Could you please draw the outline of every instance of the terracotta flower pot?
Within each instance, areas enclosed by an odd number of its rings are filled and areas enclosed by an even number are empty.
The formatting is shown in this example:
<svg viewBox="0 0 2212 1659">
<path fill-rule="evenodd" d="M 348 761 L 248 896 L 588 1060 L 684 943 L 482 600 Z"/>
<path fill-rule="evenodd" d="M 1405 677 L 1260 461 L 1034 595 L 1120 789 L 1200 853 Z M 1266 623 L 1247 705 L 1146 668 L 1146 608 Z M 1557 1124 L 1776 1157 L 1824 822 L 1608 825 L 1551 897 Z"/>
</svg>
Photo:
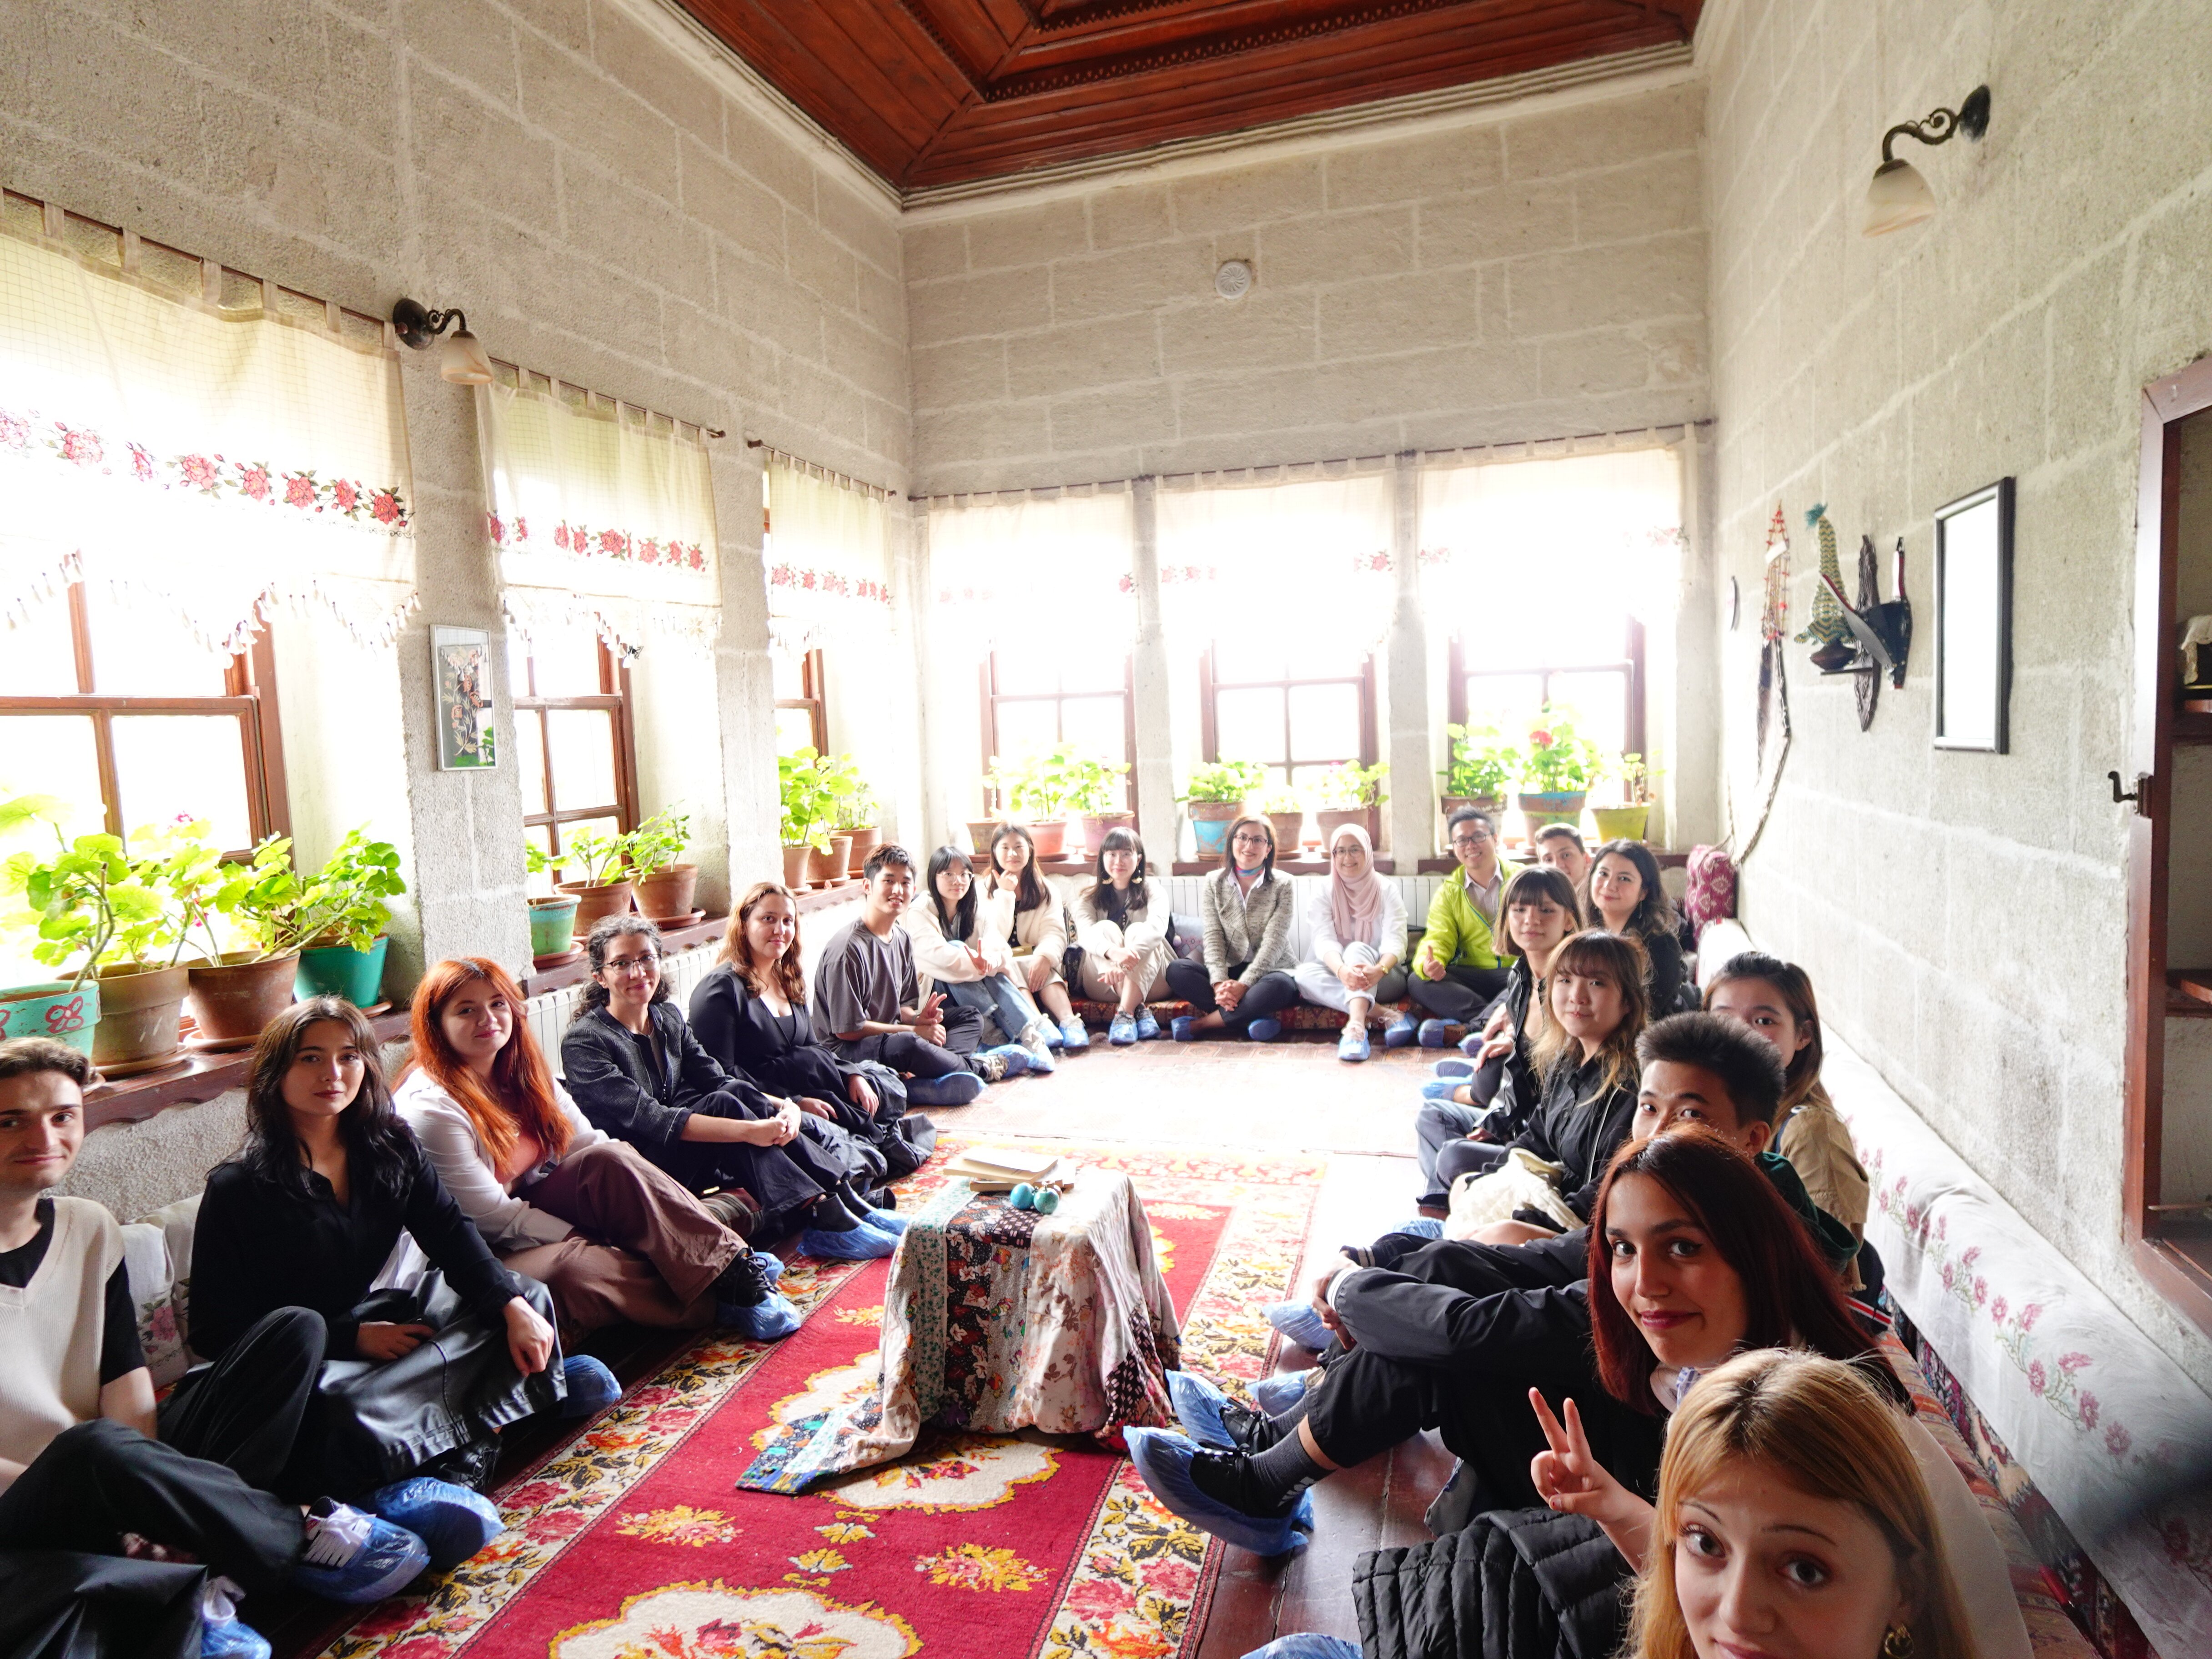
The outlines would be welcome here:
<svg viewBox="0 0 2212 1659">
<path fill-rule="evenodd" d="M 1241 799 L 1234 801 L 1193 801 L 1187 803 L 1187 814 L 1194 828 L 1198 857 L 1201 861 L 1219 862 L 1226 859 L 1226 840 L 1229 825 L 1237 818 L 1244 815 L 1244 803 Z"/>
<path fill-rule="evenodd" d="M 74 988 L 67 981 L 41 981 L 0 990 L 0 1039 L 37 1036 L 54 1037 L 88 1054 L 92 1052 L 94 1029 L 100 1013 L 100 984 L 89 976 Z"/>
<path fill-rule="evenodd" d="M 848 854 L 848 873 L 854 877 L 862 876 L 866 857 L 882 841 L 880 827 L 870 825 L 859 828 L 852 831 L 852 845 Z"/>
<path fill-rule="evenodd" d="M 179 1018 L 188 985 L 187 969 L 180 966 L 116 966 L 100 971 L 101 1004 L 100 1020 L 94 1030 L 92 1053 L 94 1063 L 103 1068 L 142 1067 L 176 1054 L 180 1047 Z"/>
<path fill-rule="evenodd" d="M 1266 815 L 1274 834 L 1278 858 L 1287 860 L 1296 857 L 1300 847 L 1300 840 L 1305 815 L 1300 811 L 1269 813 Z"/>
<path fill-rule="evenodd" d="M 692 910 L 698 878 L 698 867 L 696 864 L 683 863 L 666 866 L 635 881 L 638 908 L 648 918 L 658 921 L 688 919 Z"/>
<path fill-rule="evenodd" d="M 1379 854 L 1378 839 L 1375 820 L 1376 814 L 1375 808 L 1318 810 L 1314 815 L 1321 837 L 1325 856 L 1337 830 L 1346 825 L 1356 825 L 1367 830 L 1370 845 Z"/>
<path fill-rule="evenodd" d="M 815 884 L 826 887 L 844 878 L 849 860 L 850 836 L 839 834 L 830 836 L 830 846 L 827 852 L 810 848 L 806 867 L 809 878 Z"/>
<path fill-rule="evenodd" d="M 1027 824 L 1039 859 L 1055 859 L 1064 856 L 1066 825 L 1064 819 L 1048 822 L 1031 822 Z M 988 846 L 981 849 L 988 854 Z"/>
<path fill-rule="evenodd" d="M 628 880 L 598 884 L 563 883 L 556 884 L 557 892 L 575 895 L 579 902 L 574 925 L 574 936 L 580 939 L 587 937 L 593 924 L 605 916 L 627 914 L 631 910 L 634 896 L 633 884 Z"/>
<path fill-rule="evenodd" d="M 1551 823 L 1562 823 L 1578 828 L 1587 798 L 1587 791 L 1546 792 L 1521 792 L 1516 796 L 1516 805 L 1524 817 L 1527 835 L 1532 841 L 1536 833 Z"/>
<path fill-rule="evenodd" d="M 1099 813 L 1087 813 L 1081 816 L 1085 850 L 1095 857 L 1105 835 L 1113 829 L 1134 827 L 1134 813 L 1127 811 L 1109 811 Z"/>
<path fill-rule="evenodd" d="M 263 961 L 250 960 L 250 953 L 234 951 L 215 960 L 187 963 L 188 986 L 186 1000 L 202 1038 L 212 1042 L 250 1043 L 276 1015 L 292 1004 L 300 956 L 295 952 Z"/>
<path fill-rule="evenodd" d="M 988 857 L 990 850 L 992 840 L 999 821 L 994 818 L 967 821 L 972 854 Z"/>
<path fill-rule="evenodd" d="M 813 849 L 808 842 L 782 845 L 781 851 L 783 884 L 794 892 L 805 890 L 809 887 L 808 869 Z"/>
</svg>

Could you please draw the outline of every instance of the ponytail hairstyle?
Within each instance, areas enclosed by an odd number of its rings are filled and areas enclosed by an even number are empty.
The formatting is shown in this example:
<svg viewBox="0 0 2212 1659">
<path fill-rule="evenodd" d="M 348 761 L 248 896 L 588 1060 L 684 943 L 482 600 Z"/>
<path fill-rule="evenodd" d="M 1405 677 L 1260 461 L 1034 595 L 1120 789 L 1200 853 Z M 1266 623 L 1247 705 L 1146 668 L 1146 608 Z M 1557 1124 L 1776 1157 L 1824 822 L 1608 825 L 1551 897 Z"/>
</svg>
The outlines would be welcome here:
<svg viewBox="0 0 2212 1659">
<path fill-rule="evenodd" d="M 972 877 L 973 861 L 969 853 L 955 845 L 945 844 L 932 854 L 928 862 L 926 880 L 927 902 L 947 939 L 964 942 L 974 937 L 979 898 Z M 951 914 L 947 913 L 945 902 L 938 888 L 938 876 L 957 865 L 970 871 L 970 886 Z"/>
<path fill-rule="evenodd" d="M 765 982 L 771 983 L 794 1008 L 804 1005 L 806 1000 L 797 908 L 790 890 L 778 881 L 759 881 L 748 889 L 729 918 L 718 960 L 732 967 L 738 977 L 758 988 Z M 781 957 L 770 963 L 756 963 L 746 932 L 754 912 L 769 896 L 781 896 L 793 909 L 793 941 Z"/>
<path fill-rule="evenodd" d="M 1640 941 L 1633 937 L 1587 927 L 1565 939 L 1549 963 L 1546 1001 L 1562 975 L 1607 976 L 1619 988 L 1622 1006 L 1622 1019 L 1600 1046 L 1606 1069 L 1590 1098 L 1623 1086 L 1633 1089 L 1640 1075 L 1635 1048 L 1649 1019 L 1648 962 Z M 1583 1062 L 1579 1041 L 1569 1034 L 1547 1006 L 1542 1030 L 1532 1046 L 1529 1060 L 1540 1077 L 1547 1079 L 1559 1064 L 1577 1070 Z"/>
<path fill-rule="evenodd" d="M 413 1055 L 402 1077 L 420 1070 L 459 1103 L 497 1167 L 510 1155 L 521 1133 L 527 1132 L 556 1159 L 564 1152 L 572 1135 L 571 1125 L 557 1104 L 551 1071 L 528 1023 L 525 998 L 507 972 L 490 958 L 446 958 L 430 968 L 416 988 L 410 1019 Z M 514 1015 L 509 1039 L 494 1060 L 489 1089 L 467 1066 L 444 1034 L 442 1020 L 447 1004 L 471 987 L 484 996 L 503 999 Z"/>
<path fill-rule="evenodd" d="M 1017 915 L 1051 904 L 1052 894 L 1037 867 L 1037 853 L 1033 836 L 1025 826 L 1011 823 L 997 825 L 991 834 L 989 856 L 993 876 L 1005 873 L 997 849 L 1006 838 L 1018 838 L 1027 848 L 1028 856 L 1023 868 L 1015 897 Z"/>
<path fill-rule="evenodd" d="M 1710 1010 L 1715 992 L 1730 981 L 1753 981 L 1771 986 L 1800 1030 L 1810 1033 L 1809 1042 L 1788 1058 L 1781 1113 L 1783 1118 L 1820 1089 L 1824 1053 L 1821 1025 L 1810 977 L 1802 967 L 1759 951 L 1745 951 L 1730 957 L 1708 982 L 1704 994 L 1704 1006 Z"/>
<path fill-rule="evenodd" d="M 1674 1567 L 1686 1504 L 1733 1468 L 1755 1468 L 1764 1487 L 1856 1507 L 1875 1527 L 1890 1547 L 1899 1585 L 1913 1610 L 1906 1623 L 1913 1659 L 1976 1659 L 1977 1645 L 1947 1554 L 1934 1504 L 1890 1401 L 1870 1382 L 1863 1368 L 1800 1352 L 1769 1349 L 1743 1354 L 1697 1381 L 1669 1427 L 1660 1470 L 1654 1538 L 1636 1592 L 1628 1654 L 1634 1659 L 1696 1659 L 1680 1605 Z"/>
<path fill-rule="evenodd" d="M 362 1061 L 360 1089 L 339 1116 L 340 1133 L 347 1151 L 349 1179 L 356 1188 L 397 1194 L 404 1188 L 415 1160 L 413 1136 L 393 1105 L 374 1030 L 358 1009 L 340 997 L 325 995 L 293 1004 L 263 1029 L 248 1060 L 247 1096 L 248 1136 L 241 1160 L 255 1176 L 292 1198 L 310 1198 L 307 1164 L 283 1089 L 283 1076 L 295 1062 L 308 1027 L 325 1021 L 342 1025 Z"/>
</svg>

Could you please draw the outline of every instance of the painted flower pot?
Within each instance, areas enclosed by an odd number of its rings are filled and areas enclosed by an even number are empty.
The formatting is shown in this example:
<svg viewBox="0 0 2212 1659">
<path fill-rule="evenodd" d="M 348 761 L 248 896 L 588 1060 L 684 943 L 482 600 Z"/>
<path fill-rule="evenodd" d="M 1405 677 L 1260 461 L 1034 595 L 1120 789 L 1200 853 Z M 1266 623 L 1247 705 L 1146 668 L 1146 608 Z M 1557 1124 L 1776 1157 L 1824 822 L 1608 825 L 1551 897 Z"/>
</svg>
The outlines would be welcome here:
<svg viewBox="0 0 2212 1659">
<path fill-rule="evenodd" d="M 380 936 L 365 952 L 346 945 L 316 945 L 301 951 L 294 989 L 299 1000 L 319 995 L 336 995 L 360 1008 L 368 1008 L 380 1000 L 380 986 L 389 945 L 389 937 Z"/>
<path fill-rule="evenodd" d="M 971 853 L 988 857 L 999 821 L 994 818 L 967 821 Z"/>
<path fill-rule="evenodd" d="M 1039 859 L 1058 859 L 1065 854 L 1066 825 L 1065 820 L 1054 820 L 1050 822 L 1030 821 L 1026 826 L 1030 830 Z M 980 850 L 988 851 L 988 847 Z"/>
<path fill-rule="evenodd" d="M 1228 830 L 1232 822 L 1244 815 L 1244 802 L 1241 799 L 1233 801 L 1193 801 L 1187 803 L 1187 814 L 1193 826 L 1198 856 L 1201 861 L 1221 861 L 1226 859 Z"/>
<path fill-rule="evenodd" d="M 299 960 L 298 952 L 257 962 L 249 953 L 239 952 L 187 964 L 188 987 L 186 1000 L 202 1039 L 210 1043 L 249 1044 L 274 1018 L 292 1003 Z"/>
<path fill-rule="evenodd" d="M 844 878 L 849 860 L 850 838 L 848 834 L 836 834 L 830 836 L 830 845 L 827 851 L 810 848 L 807 866 L 808 878 L 816 884 L 826 887 Z"/>
<path fill-rule="evenodd" d="M 147 1069 L 179 1052 L 180 1014 L 188 984 L 186 969 L 182 965 L 154 967 L 119 964 L 100 972 L 100 1012 L 93 1036 L 92 1058 L 104 1071 L 121 1068 L 125 1072 Z"/>
<path fill-rule="evenodd" d="M 781 850 L 783 884 L 794 892 L 805 890 L 810 884 L 807 873 L 810 859 L 813 850 L 810 843 L 783 844 Z"/>
<path fill-rule="evenodd" d="M 1538 831 L 1553 823 L 1562 823 L 1578 828 L 1587 799 L 1587 791 L 1556 792 L 1523 792 L 1517 793 L 1516 803 L 1524 817 L 1527 834 L 1532 840 Z"/>
<path fill-rule="evenodd" d="M 598 884 L 567 883 L 556 884 L 556 890 L 563 894 L 574 894 L 579 901 L 574 924 L 574 936 L 580 939 L 587 937 L 592 926 L 605 916 L 627 914 L 631 910 L 634 894 L 633 884 L 628 880 Z"/>
<path fill-rule="evenodd" d="M 857 828 L 852 833 L 852 845 L 848 854 L 848 873 L 854 878 L 864 874 L 865 863 L 868 855 L 882 841 L 880 827 L 872 825 Z"/>
<path fill-rule="evenodd" d="M 1448 822 L 1453 813 L 1465 807 L 1473 807 L 1490 817 L 1494 825 L 1504 806 L 1503 798 L 1493 796 L 1465 797 L 1447 794 L 1441 798 L 1442 812 Z"/>
<path fill-rule="evenodd" d="M 1646 832 L 1650 808 L 1648 803 L 1632 805 L 1592 809 L 1599 839 L 1603 842 L 1616 840 L 1644 841 Z"/>
<path fill-rule="evenodd" d="M 696 864 L 683 863 L 666 866 L 635 881 L 638 908 L 650 920 L 688 920 L 691 913 L 698 879 L 698 867 Z"/>
<path fill-rule="evenodd" d="M 532 949 L 534 958 L 554 956 L 573 950 L 574 919 L 580 901 L 574 895 L 557 895 L 551 897 L 531 899 L 529 908 Z"/>
<path fill-rule="evenodd" d="M 1127 811 L 1081 815 L 1084 849 L 1095 857 L 1106 834 L 1113 829 L 1134 827 L 1134 814 Z"/>
<path fill-rule="evenodd" d="M 0 1040 L 38 1036 L 56 1038 L 88 1054 L 93 1052 L 94 1029 L 100 1018 L 100 1003 L 99 981 L 89 977 L 73 988 L 67 981 L 44 981 L 0 990 Z"/>
<path fill-rule="evenodd" d="M 1300 847 L 1305 814 L 1302 811 L 1267 813 L 1266 817 L 1273 832 L 1279 859 L 1287 860 L 1296 858 Z"/>
</svg>

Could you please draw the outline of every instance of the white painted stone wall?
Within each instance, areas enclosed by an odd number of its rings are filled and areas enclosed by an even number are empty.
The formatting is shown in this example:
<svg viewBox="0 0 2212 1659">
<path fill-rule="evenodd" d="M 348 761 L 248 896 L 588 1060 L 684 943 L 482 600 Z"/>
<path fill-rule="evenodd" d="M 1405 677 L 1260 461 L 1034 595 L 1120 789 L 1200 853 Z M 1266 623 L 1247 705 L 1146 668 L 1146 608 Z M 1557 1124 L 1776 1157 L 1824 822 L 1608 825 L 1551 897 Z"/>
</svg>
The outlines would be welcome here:
<svg viewBox="0 0 2212 1659">
<path fill-rule="evenodd" d="M 1777 501 L 1787 510 L 1796 550 L 1791 627 L 1802 624 L 1815 557 L 1803 510 L 1825 501 L 1849 555 L 1863 531 L 1883 550 L 1904 535 L 1920 634 L 1905 690 L 1885 690 L 1871 732 L 1859 733 L 1847 681 L 1820 682 L 1796 647 L 1789 664 L 1796 738 L 1772 819 L 1743 877 L 1744 916 L 1760 941 L 1810 968 L 1829 1018 L 1955 1149 L 2202 1383 L 2212 1385 L 2212 1344 L 2176 1319 L 2127 1263 L 2121 1231 L 2124 823 L 2103 775 L 2126 765 L 2140 387 L 2212 349 L 2212 8 L 2148 0 L 2086 9 L 2045 0 L 1942 6 L 1857 0 L 1713 0 L 1697 45 L 1706 73 L 1719 589 L 1734 575 L 1744 594 L 1745 628 L 1721 637 L 1729 774 L 1741 831 L 1747 832 L 1761 544 Z M 1931 749 L 1932 509 L 2005 474 L 2019 478 L 2010 756 L 1941 753 Z M 1958 100 L 1984 81 L 1995 94 L 1988 139 L 1911 153 L 1942 202 L 1936 221 L 1875 241 L 1856 234 L 1856 214 L 1887 126 Z"/>
</svg>

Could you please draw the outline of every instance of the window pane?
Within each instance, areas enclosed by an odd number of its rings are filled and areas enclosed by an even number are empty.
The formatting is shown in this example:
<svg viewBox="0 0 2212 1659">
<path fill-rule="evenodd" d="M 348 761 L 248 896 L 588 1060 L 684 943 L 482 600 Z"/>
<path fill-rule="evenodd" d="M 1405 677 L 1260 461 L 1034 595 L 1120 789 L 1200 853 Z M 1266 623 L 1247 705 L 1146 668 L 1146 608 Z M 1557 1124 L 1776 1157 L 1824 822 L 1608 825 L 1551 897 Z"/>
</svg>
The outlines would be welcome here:
<svg viewBox="0 0 2212 1659">
<path fill-rule="evenodd" d="M 791 754 L 802 748 L 816 746 L 811 710 L 807 708 L 778 708 L 775 712 L 778 754 Z"/>
<path fill-rule="evenodd" d="M 1553 675 L 1551 678 L 1553 706 L 1571 712 L 1580 733 L 1607 754 L 1619 754 L 1626 744 L 1626 701 L 1627 677 L 1621 672 Z"/>
<path fill-rule="evenodd" d="M 526 891 L 532 896 L 549 896 L 553 890 L 553 872 L 548 871 L 526 875 Z M 550 851 L 550 840 L 549 825 L 526 828 L 525 839 L 528 844 Z"/>
<path fill-rule="evenodd" d="M 1293 686 L 1288 692 L 1292 759 L 1297 761 L 1356 759 L 1361 756 L 1359 691 L 1352 685 Z"/>
<path fill-rule="evenodd" d="M 537 696 L 543 697 L 601 695 L 602 691 L 597 636 L 583 630 L 544 631 L 530 640 L 529 647 L 534 669 Z"/>
<path fill-rule="evenodd" d="M 1059 743 L 1056 702 L 1050 700 L 1005 700 L 995 704 L 996 756 L 1010 760 L 1025 754 L 1050 749 Z"/>
<path fill-rule="evenodd" d="M 12 629 L 0 628 L 0 696 L 53 696 L 72 695 L 79 691 L 66 599 L 56 596 L 35 604 L 22 625 Z"/>
<path fill-rule="evenodd" d="M 1046 629 L 1045 637 L 1008 643 L 993 651 L 991 665 L 994 692 L 1001 696 L 1056 692 L 1061 678 L 1060 657 L 1056 648 L 1056 630 Z"/>
<path fill-rule="evenodd" d="M 140 828 L 181 818 L 209 820 L 215 844 L 227 850 L 241 850 L 252 843 L 246 784 L 244 740 L 240 721 L 231 716 L 131 715 L 115 717 L 112 727 L 125 837 Z"/>
<path fill-rule="evenodd" d="M 1062 637 L 1056 641 L 1060 689 L 1066 692 L 1124 692 L 1127 681 L 1127 653 L 1121 639 L 1110 630 L 1091 632 L 1078 629 L 1073 637 Z"/>
<path fill-rule="evenodd" d="M 1221 759 L 1279 763 L 1289 758 L 1284 752 L 1284 693 L 1276 690 L 1218 690 L 1215 696 L 1217 753 Z"/>
<path fill-rule="evenodd" d="M 104 829 L 104 815 L 92 720 L 83 715 L 0 715 L 0 796 L 35 793 L 52 794 L 69 802 L 76 812 L 66 828 L 71 836 L 96 833 Z M 40 852 L 50 850 L 51 838 L 42 828 Z"/>
<path fill-rule="evenodd" d="M 564 811 L 615 804 L 617 799 L 613 746 L 613 714 L 609 711 L 556 709 L 545 712 L 552 763 L 555 810 Z"/>
<path fill-rule="evenodd" d="M 1626 654 L 1626 619 L 1622 611 L 1584 610 L 1572 605 L 1553 605 L 1540 614 L 1528 610 L 1473 633 L 1461 635 L 1464 662 L 1469 670 L 1589 665 L 1624 659 Z"/>
<path fill-rule="evenodd" d="M 1213 677 L 1218 683 L 1225 684 L 1279 680 L 1291 677 L 1292 672 L 1285 649 L 1280 643 L 1264 636 L 1217 639 L 1213 644 Z"/>
<path fill-rule="evenodd" d="M 556 847 L 566 848 L 579 831 L 587 831 L 605 837 L 619 832 L 619 824 L 612 817 L 598 817 L 561 823 L 552 826 Z M 563 868 L 559 872 L 559 878 L 564 881 L 580 880 L 583 873 L 580 868 Z"/>
<path fill-rule="evenodd" d="M 1468 723 L 1473 726 L 1494 725 L 1507 737 L 1516 740 L 1526 732 L 1526 722 L 1534 715 L 1543 702 L 1543 680 L 1538 675 L 1469 675 L 1465 682 Z"/>
<path fill-rule="evenodd" d="M 524 811 L 526 815 L 540 814 L 551 810 L 546 797 L 544 763 L 544 734 L 540 725 L 541 714 L 536 711 L 519 708 L 515 713 L 513 753 L 520 775 Z"/>
<path fill-rule="evenodd" d="M 772 678 L 775 698 L 779 701 L 802 698 L 805 694 L 804 688 L 804 657 L 797 652 L 780 649 L 771 649 Z"/>
<path fill-rule="evenodd" d="M 226 695 L 225 672 L 231 660 L 228 655 L 205 649 L 194 641 L 176 615 L 155 607 L 142 608 L 120 603 L 93 585 L 84 588 L 93 650 L 95 690 L 107 696 L 219 696 Z"/>
<path fill-rule="evenodd" d="M 1064 741 L 1071 749 L 1098 759 L 1128 760 L 1123 698 L 1118 697 L 1075 697 L 1064 700 L 1061 706 L 1061 721 Z"/>
</svg>

